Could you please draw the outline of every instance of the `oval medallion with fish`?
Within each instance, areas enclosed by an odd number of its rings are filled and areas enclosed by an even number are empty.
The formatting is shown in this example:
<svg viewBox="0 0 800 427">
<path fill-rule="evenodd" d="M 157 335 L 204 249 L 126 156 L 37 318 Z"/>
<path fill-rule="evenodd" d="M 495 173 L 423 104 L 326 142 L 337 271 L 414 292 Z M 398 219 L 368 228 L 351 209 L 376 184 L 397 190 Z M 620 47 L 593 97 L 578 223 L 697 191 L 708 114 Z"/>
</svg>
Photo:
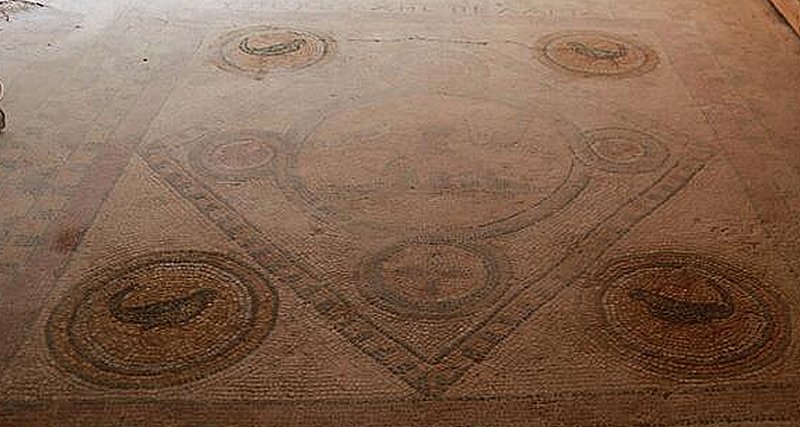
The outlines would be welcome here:
<svg viewBox="0 0 800 427">
<path fill-rule="evenodd" d="M 598 279 L 601 286 L 599 315 L 607 342 L 615 349 L 646 369 L 680 379 L 704 379 L 736 376 L 754 372 L 772 363 L 785 351 L 790 335 L 788 313 L 777 294 L 760 280 L 740 269 L 726 263 L 700 255 L 680 252 L 657 252 L 633 255 L 613 261 Z"/>
<path fill-rule="evenodd" d="M 541 60 L 547 65 L 555 69 L 583 76 L 616 76 L 621 77 L 646 73 L 654 69 L 658 63 L 658 56 L 654 51 L 645 45 L 624 36 L 590 31 L 577 31 L 573 32 L 556 33 L 546 36 L 538 42 Z"/>
<path fill-rule="evenodd" d="M 302 30 L 269 26 L 254 26 L 236 30 L 222 36 L 212 48 L 214 52 L 214 60 L 218 66 L 224 69 L 248 74 L 256 78 L 260 78 L 269 73 L 301 69 L 321 61 L 331 53 L 333 45 L 333 39 Z"/>
<path fill-rule="evenodd" d="M 47 326 L 47 343 L 56 362 L 71 373 L 87 381 L 117 388 L 149 388 L 169 386 L 197 380 L 236 363 L 260 345 L 272 329 L 275 319 L 277 295 L 261 273 L 242 262 L 221 254 L 193 251 L 181 251 L 150 254 L 130 260 L 120 265 L 107 267 L 83 280 L 61 302 L 52 313 Z"/>
</svg>

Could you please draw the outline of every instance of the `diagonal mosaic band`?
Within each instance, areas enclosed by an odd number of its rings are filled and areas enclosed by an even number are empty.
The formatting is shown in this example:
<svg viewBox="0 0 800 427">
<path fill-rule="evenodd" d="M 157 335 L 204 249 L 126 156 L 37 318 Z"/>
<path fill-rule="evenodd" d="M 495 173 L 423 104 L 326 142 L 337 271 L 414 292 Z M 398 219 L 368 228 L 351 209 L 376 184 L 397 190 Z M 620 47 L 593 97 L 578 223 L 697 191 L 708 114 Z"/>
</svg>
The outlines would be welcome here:
<svg viewBox="0 0 800 427">
<path fill-rule="evenodd" d="M 364 313 L 346 292 L 324 279 L 325 275 L 308 262 L 273 243 L 265 232 L 261 230 L 171 156 L 163 142 L 151 145 L 141 153 L 146 162 L 180 195 L 189 201 L 274 277 L 275 282 L 289 286 L 349 342 L 424 395 L 437 396 L 461 378 L 471 367 L 485 359 L 490 352 L 544 304 L 553 298 L 635 225 L 684 187 L 705 163 L 704 156 L 682 158 L 663 170 L 652 183 L 604 217 L 602 221 L 582 235 L 554 264 L 536 276 L 526 278 L 519 287 L 506 293 L 505 298 L 489 310 L 483 322 L 471 328 L 432 358 L 423 356 L 412 346 L 386 332 L 377 319 Z M 397 271 L 404 271 L 402 258 L 390 261 L 402 255 L 402 250 L 393 250 L 378 259 L 399 263 Z"/>
</svg>

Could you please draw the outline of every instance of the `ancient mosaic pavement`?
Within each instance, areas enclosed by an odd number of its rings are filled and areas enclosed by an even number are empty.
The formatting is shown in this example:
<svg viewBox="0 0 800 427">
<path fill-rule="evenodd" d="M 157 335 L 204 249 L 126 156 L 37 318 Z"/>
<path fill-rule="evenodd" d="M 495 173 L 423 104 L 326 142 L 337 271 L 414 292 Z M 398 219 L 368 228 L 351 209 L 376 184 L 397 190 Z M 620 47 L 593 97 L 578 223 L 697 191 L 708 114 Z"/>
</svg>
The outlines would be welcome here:
<svg viewBox="0 0 800 427">
<path fill-rule="evenodd" d="M 800 127 L 785 117 L 800 113 L 796 104 L 780 110 L 799 80 L 798 46 L 776 23 L 754 36 L 718 16 L 732 6 L 713 2 L 689 10 L 583 4 L 483 4 L 291 3 L 219 5 L 117 4 L 91 12 L 79 3 L 16 12 L 0 43 L 15 61 L 1 67 L 9 129 L 0 135 L 0 317 L 0 425 L 103 424 L 226 425 L 609 425 L 794 425 L 800 422 L 800 391 L 797 197 Z M 765 80 L 747 61 L 767 61 L 785 77 Z"/>
</svg>

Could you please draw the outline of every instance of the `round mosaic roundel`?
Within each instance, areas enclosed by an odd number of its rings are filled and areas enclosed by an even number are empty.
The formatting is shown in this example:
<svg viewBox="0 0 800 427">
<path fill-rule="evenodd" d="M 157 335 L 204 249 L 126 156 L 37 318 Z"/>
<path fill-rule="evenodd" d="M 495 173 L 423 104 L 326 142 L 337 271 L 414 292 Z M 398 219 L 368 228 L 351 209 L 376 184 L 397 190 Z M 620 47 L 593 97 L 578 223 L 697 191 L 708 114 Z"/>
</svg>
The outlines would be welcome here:
<svg viewBox="0 0 800 427">
<path fill-rule="evenodd" d="M 581 168 L 575 167 L 570 145 L 573 128 L 542 111 L 521 109 L 495 101 L 452 96 L 415 96 L 389 99 L 340 112 L 327 118 L 302 143 L 290 148 L 281 160 L 276 161 L 276 177 L 280 186 L 314 216 L 360 234 L 393 233 L 423 235 L 459 234 L 484 237 L 517 229 L 555 212 L 581 192 Z"/>
<path fill-rule="evenodd" d="M 332 41 L 305 31 L 267 26 L 256 26 L 242 29 L 232 32 L 223 37 L 218 44 L 218 52 L 221 61 L 220 65 L 225 68 L 258 76 L 275 71 L 300 69 L 316 63 L 330 53 Z"/>
<path fill-rule="evenodd" d="M 120 266 L 108 268 L 88 277 L 72 289 L 51 314 L 47 327 L 47 343 L 56 362 L 69 372 L 87 381 L 118 388 L 149 388 L 169 386 L 197 380 L 234 364 L 259 346 L 272 329 L 276 316 L 277 295 L 261 274 L 240 262 L 220 254 L 190 251 L 157 253 L 136 258 Z"/>
<path fill-rule="evenodd" d="M 502 293 L 504 284 L 501 278 L 502 269 L 498 262 L 498 258 L 485 247 L 468 244 L 413 242 L 390 247 L 368 260 L 364 268 L 364 279 L 359 291 L 370 301 L 381 308 L 399 314 L 406 314 L 414 317 L 433 318 L 453 317 L 468 314 L 480 307 L 494 303 Z"/>
<path fill-rule="evenodd" d="M 590 166 L 610 172 L 619 173 L 644 173 L 658 169 L 669 156 L 669 152 L 665 145 L 653 135 L 635 130 L 620 128 L 603 128 L 582 132 L 581 138 L 575 145 L 577 156 L 585 163 Z"/>
<path fill-rule="evenodd" d="M 771 363 L 784 351 L 790 335 L 787 313 L 780 300 L 757 279 L 734 267 L 705 257 L 683 253 L 659 252 L 637 255 L 619 260 L 611 265 L 600 278 L 604 286 L 600 298 L 601 315 L 608 341 L 614 348 L 644 368 L 678 378 L 717 378 L 741 375 L 757 370 Z"/>
<path fill-rule="evenodd" d="M 542 60 L 548 65 L 560 70 L 586 76 L 620 76 L 645 73 L 653 69 L 658 64 L 658 57 L 652 50 L 641 44 L 621 36 L 595 32 L 570 32 L 553 34 L 542 39 L 539 43 L 540 47 Z"/>
<path fill-rule="evenodd" d="M 238 132 L 222 132 L 209 134 L 198 141 L 189 153 L 189 161 L 192 167 L 202 173 L 222 180 L 241 181 L 263 176 L 270 168 L 275 152 L 283 142 L 278 136 L 268 132 L 258 131 L 240 131 Z"/>
</svg>

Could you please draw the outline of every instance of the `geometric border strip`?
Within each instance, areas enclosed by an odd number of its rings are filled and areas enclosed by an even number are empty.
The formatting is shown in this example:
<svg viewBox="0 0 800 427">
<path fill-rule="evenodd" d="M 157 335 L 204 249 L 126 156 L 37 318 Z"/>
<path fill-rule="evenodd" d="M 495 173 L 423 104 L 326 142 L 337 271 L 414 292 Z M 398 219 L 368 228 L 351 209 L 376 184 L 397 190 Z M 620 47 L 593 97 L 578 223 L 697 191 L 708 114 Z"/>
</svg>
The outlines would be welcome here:
<svg viewBox="0 0 800 427">
<path fill-rule="evenodd" d="M 290 288 L 304 301 L 314 307 L 337 332 L 388 369 L 409 383 L 418 382 L 422 373 L 413 371 L 412 367 L 419 364 L 419 358 L 407 347 L 383 334 L 378 326 L 361 316 L 353 315 L 354 311 L 350 304 L 333 289 L 318 279 L 322 274 L 275 245 L 256 227 L 244 218 L 168 155 L 166 147 L 159 143 L 144 149 L 141 154 L 150 167 L 163 178 L 165 182 L 216 225 L 226 236 L 239 246 L 271 275 L 275 278 L 275 288 L 282 284 Z"/>
<path fill-rule="evenodd" d="M 540 308 L 553 299 L 583 273 L 615 243 L 627 234 L 635 225 L 653 212 L 662 204 L 683 188 L 704 165 L 704 161 L 699 159 L 690 159 L 681 164 L 671 167 L 658 181 L 615 211 L 602 222 L 584 235 L 566 256 L 552 267 L 538 276 L 527 279 L 523 288 L 519 290 L 482 325 L 479 330 L 469 334 L 450 353 L 442 362 L 448 369 L 439 369 L 437 378 L 432 378 L 434 389 L 443 389 L 452 384 L 473 364 L 483 361 L 493 349 Z M 532 290 L 533 285 L 544 281 L 549 283 L 544 286 L 538 286 L 536 291 Z M 455 374 L 451 377 L 446 377 L 448 373 Z"/>
<path fill-rule="evenodd" d="M 243 248 L 255 261 L 289 287 L 302 299 L 311 306 L 342 336 L 363 352 L 425 396 L 438 397 L 451 385 L 457 382 L 471 367 L 485 359 L 490 352 L 536 311 L 565 288 L 614 243 L 627 234 L 629 230 L 683 188 L 705 164 L 705 156 L 689 158 L 671 166 L 656 182 L 628 201 L 582 237 L 562 260 L 542 275 L 528 279 L 523 289 L 519 290 L 510 301 L 497 309 L 489 319 L 445 351 L 434 367 L 427 363 L 406 346 L 386 335 L 376 324 L 357 312 L 355 308 L 333 289 L 317 278 L 323 276 L 313 268 L 275 245 L 256 227 L 187 171 L 169 155 L 166 147 L 158 143 L 142 149 L 141 155 L 154 171 L 179 194 L 191 203 L 233 241 Z M 539 281 L 553 282 L 544 293 L 531 292 L 530 288 Z"/>
</svg>

